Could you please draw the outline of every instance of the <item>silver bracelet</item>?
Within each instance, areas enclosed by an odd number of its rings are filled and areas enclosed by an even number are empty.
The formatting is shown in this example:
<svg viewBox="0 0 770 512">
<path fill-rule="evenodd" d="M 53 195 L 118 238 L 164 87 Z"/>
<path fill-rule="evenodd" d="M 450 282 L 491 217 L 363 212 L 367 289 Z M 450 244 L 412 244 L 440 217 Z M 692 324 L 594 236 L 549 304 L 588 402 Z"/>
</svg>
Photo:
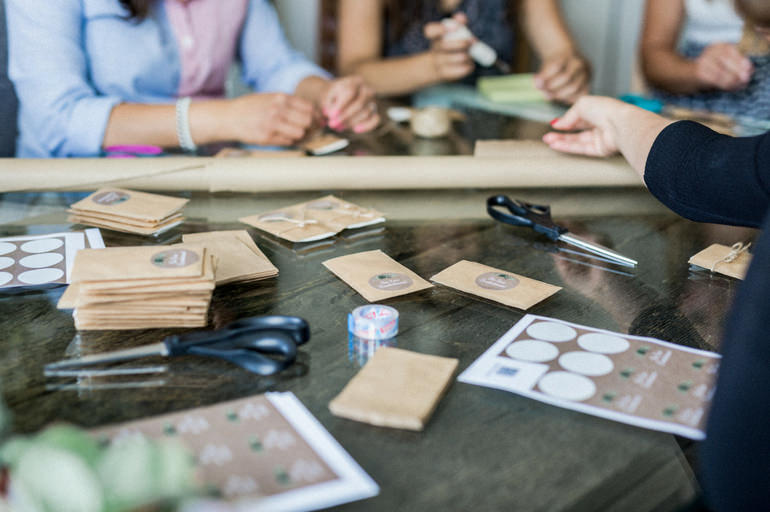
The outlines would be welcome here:
<svg viewBox="0 0 770 512">
<path fill-rule="evenodd" d="M 178 99 L 176 103 L 176 128 L 179 145 L 182 149 L 189 152 L 193 152 L 197 150 L 197 146 L 193 141 L 190 128 L 189 115 L 189 110 L 191 102 L 191 97 L 184 97 Z"/>
</svg>

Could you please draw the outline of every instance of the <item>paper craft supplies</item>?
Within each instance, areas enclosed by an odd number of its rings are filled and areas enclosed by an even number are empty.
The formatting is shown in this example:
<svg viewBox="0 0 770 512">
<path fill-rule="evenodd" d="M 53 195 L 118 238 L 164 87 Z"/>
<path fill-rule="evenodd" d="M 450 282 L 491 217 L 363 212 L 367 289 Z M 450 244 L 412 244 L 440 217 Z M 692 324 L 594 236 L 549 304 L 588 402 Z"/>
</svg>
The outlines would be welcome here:
<svg viewBox="0 0 770 512">
<path fill-rule="evenodd" d="M 202 485 L 233 504 L 224 506 L 227 510 L 272 511 L 311 510 L 330 507 L 378 495 L 379 487 L 323 427 L 294 395 L 288 392 L 267 394 L 104 428 L 93 432 L 97 438 L 116 443 L 127 437 L 144 436 L 151 439 L 174 438 L 183 443 L 195 456 Z M 222 508 L 212 503 L 212 510 Z"/>
<path fill-rule="evenodd" d="M 104 243 L 99 229 L 89 229 L 85 231 L 55 233 L 43 235 L 21 236 L 0 238 L 0 289 L 45 285 L 65 284 L 69 282 L 76 251 L 86 248 L 104 248 Z"/>
<path fill-rule="evenodd" d="M 730 247 L 718 244 L 714 244 L 691 257 L 688 264 L 738 279 L 744 279 L 749 265 L 751 261 L 751 255 L 748 251 L 750 244 L 744 245 L 741 242 Z"/>
<path fill-rule="evenodd" d="M 525 310 L 544 300 L 559 291 L 562 288 L 473 262 L 463 260 L 451 266 L 431 278 L 433 282 L 513 307 Z"/>
<path fill-rule="evenodd" d="M 390 347 L 381 347 L 359 372 L 329 404 L 330 410 L 334 415 L 379 426 L 416 430 L 423 430 L 426 424 L 449 385 L 458 363 L 457 359 L 426 355 Z"/>
<path fill-rule="evenodd" d="M 238 219 L 244 223 L 291 242 L 311 242 L 331 237 L 346 229 L 354 229 L 384 222 L 385 218 L 376 210 L 364 208 L 331 195 L 313 201 L 305 202 L 270 212 Z"/>
<path fill-rule="evenodd" d="M 379 250 L 374 250 L 340 257 L 322 262 L 325 267 L 357 291 L 369 302 L 374 302 L 431 288 L 433 285 L 423 279 Z"/>
<path fill-rule="evenodd" d="M 563 408 L 645 428 L 672 433 L 694 439 L 703 439 L 707 412 L 715 390 L 715 380 L 720 362 L 720 355 L 651 338 L 632 336 L 533 315 L 526 315 L 459 376 L 459 381 L 508 391 Z"/>
<path fill-rule="evenodd" d="M 257 281 L 278 275 L 278 270 L 261 251 L 246 230 L 238 230 L 236 231 L 222 231 L 188 234 L 183 235 L 183 242 L 203 244 L 216 257 L 217 263 L 215 275 L 217 286 L 233 283 L 245 283 Z"/>
<path fill-rule="evenodd" d="M 79 251 L 72 272 L 72 284 L 62 296 L 58 305 L 60 309 L 74 309 L 75 326 L 81 330 L 138 329 L 166 327 L 204 327 L 207 323 L 208 309 L 215 284 L 214 258 L 203 245 L 181 244 L 172 246 L 122 247 Z"/>
<path fill-rule="evenodd" d="M 182 223 L 184 219 L 181 210 L 188 201 L 187 199 L 152 194 L 120 189 L 108 189 L 104 188 L 70 206 L 68 221 L 75 223 L 96 226 L 123 232 L 145 235 L 151 235 L 163 232 Z"/>
<path fill-rule="evenodd" d="M 535 87 L 534 79 L 534 75 L 526 73 L 492 77 L 482 77 L 477 82 L 477 87 L 480 93 L 491 101 L 501 103 L 536 102 L 547 103 L 547 99 L 542 91 Z"/>
<path fill-rule="evenodd" d="M 349 140 L 332 134 L 326 133 L 328 134 L 319 134 L 313 137 L 301 144 L 302 149 L 308 153 L 315 156 L 320 156 L 339 151 L 349 146 Z"/>
</svg>

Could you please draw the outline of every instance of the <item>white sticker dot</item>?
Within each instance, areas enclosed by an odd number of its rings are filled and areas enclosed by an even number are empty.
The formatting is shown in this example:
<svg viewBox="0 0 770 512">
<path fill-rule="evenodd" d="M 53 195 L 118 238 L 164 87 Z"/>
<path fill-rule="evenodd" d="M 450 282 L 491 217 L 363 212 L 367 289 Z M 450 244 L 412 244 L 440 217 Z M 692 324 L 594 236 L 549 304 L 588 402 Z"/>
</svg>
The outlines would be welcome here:
<svg viewBox="0 0 770 512">
<path fill-rule="evenodd" d="M 552 322 L 539 322 L 529 326 L 526 331 L 531 337 L 541 340 L 555 342 L 565 342 L 573 339 L 577 336 L 577 332 L 572 328 L 564 324 Z"/>
<path fill-rule="evenodd" d="M 19 262 L 21 265 L 27 268 L 42 268 L 56 265 L 64 259 L 63 255 L 58 253 L 41 253 L 22 258 Z"/>
<path fill-rule="evenodd" d="M 59 248 L 63 245 L 62 239 L 54 238 L 47 239 L 34 240 L 24 243 L 21 247 L 22 251 L 29 253 L 40 253 L 49 252 Z"/>
<path fill-rule="evenodd" d="M 598 376 L 605 375 L 611 372 L 614 366 L 612 360 L 605 355 L 580 351 L 574 351 L 563 354 L 559 359 L 559 364 L 566 370 L 588 376 Z"/>
<path fill-rule="evenodd" d="M 582 401 L 590 398 L 596 393 L 596 387 L 593 381 L 585 376 L 563 371 L 549 372 L 538 382 L 538 386 L 544 393 L 557 398 L 573 401 Z"/>
<path fill-rule="evenodd" d="M 626 339 L 612 335 L 600 333 L 589 333 L 583 335 L 578 338 L 578 343 L 580 347 L 587 351 L 608 354 L 615 354 L 624 352 L 629 348 L 630 344 Z"/>
<path fill-rule="evenodd" d="M 15 260 L 13 258 L 7 257 L 0 257 L 0 269 L 5 269 L 9 267 L 14 264 Z"/>
<path fill-rule="evenodd" d="M 559 354 L 559 349 L 552 344 L 547 342 L 534 340 L 523 340 L 514 343 L 508 346 L 505 351 L 512 358 L 530 362 L 538 362 L 538 363 L 550 361 L 556 358 Z"/>
<path fill-rule="evenodd" d="M 26 284 L 32 284 L 30 285 L 49 283 L 61 278 L 64 274 L 62 270 L 54 268 L 47 268 L 28 271 L 22 273 L 18 276 L 18 280 Z"/>
<path fill-rule="evenodd" d="M 7 272 L 0 272 L 0 286 L 4 285 L 11 281 L 13 279 L 13 275 Z"/>
<path fill-rule="evenodd" d="M 7 254 L 16 250 L 16 245 L 8 242 L 0 242 L 0 255 L 3 255 Z"/>
</svg>

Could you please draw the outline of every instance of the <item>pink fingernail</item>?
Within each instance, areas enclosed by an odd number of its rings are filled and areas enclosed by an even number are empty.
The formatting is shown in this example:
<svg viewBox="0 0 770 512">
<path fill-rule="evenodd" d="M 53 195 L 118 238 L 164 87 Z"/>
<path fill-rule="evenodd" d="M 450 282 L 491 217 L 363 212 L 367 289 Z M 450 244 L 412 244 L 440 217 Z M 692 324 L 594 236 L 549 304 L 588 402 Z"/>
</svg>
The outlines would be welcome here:
<svg viewBox="0 0 770 512">
<path fill-rule="evenodd" d="M 551 120 L 549 124 L 552 126 L 553 126 L 561 119 L 558 117 Z"/>
<path fill-rule="evenodd" d="M 362 125 L 356 125 L 353 129 L 354 133 L 360 134 L 366 131 L 366 127 Z"/>
<path fill-rule="evenodd" d="M 343 127 L 342 123 L 338 121 L 333 121 L 335 122 L 330 122 L 329 126 L 333 129 L 339 131 L 343 128 Z"/>
</svg>

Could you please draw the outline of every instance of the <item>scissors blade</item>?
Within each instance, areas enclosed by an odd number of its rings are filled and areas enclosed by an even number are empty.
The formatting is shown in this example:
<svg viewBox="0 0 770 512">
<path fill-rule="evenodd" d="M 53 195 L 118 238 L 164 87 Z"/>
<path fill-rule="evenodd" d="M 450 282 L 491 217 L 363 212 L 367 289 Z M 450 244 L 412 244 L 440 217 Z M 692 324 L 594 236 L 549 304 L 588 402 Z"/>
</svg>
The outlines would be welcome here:
<svg viewBox="0 0 770 512">
<path fill-rule="evenodd" d="M 622 255 L 610 249 L 603 246 L 575 236 L 567 232 L 560 235 L 558 240 L 579 248 L 612 261 L 618 265 L 634 268 L 638 265 L 637 261 Z"/>
<path fill-rule="evenodd" d="M 63 360 L 45 365 L 44 369 L 47 371 L 63 368 L 85 366 L 89 365 L 109 363 L 151 356 L 169 356 L 168 348 L 164 342 L 152 344 L 122 350 L 107 352 L 98 354 L 88 355 L 82 357 Z"/>
</svg>

